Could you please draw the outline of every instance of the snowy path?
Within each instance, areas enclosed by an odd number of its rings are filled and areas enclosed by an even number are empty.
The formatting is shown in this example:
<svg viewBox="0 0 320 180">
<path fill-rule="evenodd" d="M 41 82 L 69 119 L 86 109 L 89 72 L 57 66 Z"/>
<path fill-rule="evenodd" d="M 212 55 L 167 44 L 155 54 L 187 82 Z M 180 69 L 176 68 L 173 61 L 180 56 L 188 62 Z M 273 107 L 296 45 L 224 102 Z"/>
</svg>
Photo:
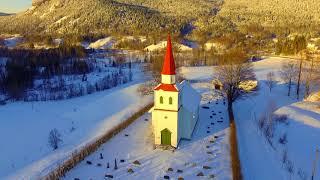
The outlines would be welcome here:
<svg viewBox="0 0 320 180">
<path fill-rule="evenodd" d="M 319 139 L 320 135 L 319 122 L 320 124 L 320 117 L 319 110 L 316 110 L 316 104 L 311 104 L 308 102 L 297 102 L 295 95 L 287 97 L 287 87 L 280 82 L 279 71 L 283 63 L 287 63 L 292 60 L 281 58 L 276 58 L 272 57 L 254 63 L 254 68 L 259 84 L 259 88 L 257 92 L 249 95 L 249 96 L 236 102 L 234 106 L 235 119 L 237 123 L 238 135 L 239 152 L 244 178 L 249 180 L 254 179 L 264 180 L 277 179 L 304 179 L 299 174 L 305 174 L 305 179 L 310 179 L 313 157 L 316 147 L 320 147 Z M 275 129 L 275 134 L 272 140 L 274 148 L 270 146 L 266 139 L 258 128 L 258 120 L 266 111 L 269 105 L 274 103 L 277 109 L 276 114 L 284 114 L 288 115 L 288 125 L 282 124 L 276 124 Z M 277 83 L 271 93 L 265 83 L 267 72 L 275 71 Z M 285 149 L 288 153 L 287 160 L 293 163 L 293 174 L 288 173 L 287 164 L 282 164 L 283 153 Z M 286 145 L 280 144 L 279 139 L 286 133 L 288 141 Z"/>
<path fill-rule="evenodd" d="M 229 124 L 225 106 L 222 99 L 216 94 L 211 92 L 202 84 L 193 84 L 203 96 L 202 106 L 206 106 L 211 109 L 200 108 L 200 117 L 191 141 L 181 141 L 178 149 L 173 152 L 169 150 L 154 149 L 150 114 L 146 114 L 140 118 L 122 132 L 106 143 L 95 153 L 88 157 L 65 176 L 66 180 L 75 178 L 84 179 L 96 179 L 94 180 L 104 179 L 106 175 L 111 175 L 116 179 L 163 179 L 165 175 L 175 179 L 182 177 L 186 179 L 212 178 L 217 179 L 232 179 L 229 152 Z M 118 169 L 114 171 L 114 160 L 116 157 L 118 164 Z M 142 165 L 136 165 L 132 163 L 137 160 Z M 100 160 L 100 152 L 104 157 Z M 132 169 L 133 173 L 128 172 L 128 169 Z M 92 165 L 87 164 L 87 161 L 92 162 Z M 106 168 L 109 161 L 110 168 Z M 202 172 L 204 176 L 196 176 L 201 174 Z"/>
<path fill-rule="evenodd" d="M 133 82 L 106 91 L 100 92 L 85 96 L 67 100 L 60 101 L 38 102 L 17 102 L 8 104 L 0 107 L 0 140 L 1 144 L 0 163 L 0 179 L 36 179 L 45 174 L 71 154 L 74 150 L 78 149 L 101 135 L 152 101 L 152 96 L 141 98 L 138 93 L 137 90 L 141 82 L 145 81 L 141 73 Z M 54 127 L 61 133 L 63 142 L 58 150 L 53 151 L 48 144 L 48 134 Z"/>
<path fill-rule="evenodd" d="M 268 104 L 272 101 L 276 102 L 278 107 L 294 102 L 293 98 L 289 98 L 285 95 L 286 93 L 285 85 L 275 87 L 271 95 L 268 88 L 264 83 L 267 73 L 273 71 L 277 74 L 283 62 L 287 62 L 285 59 L 271 58 L 254 63 L 254 68 L 259 84 L 259 89 L 257 93 L 251 94 L 247 97 L 238 101 L 234 105 L 234 111 L 238 132 L 238 139 L 240 160 L 241 162 L 244 179 L 259 179 L 263 180 L 274 179 L 285 179 L 285 174 L 281 170 L 281 165 L 274 156 L 272 148 L 261 135 L 262 134 L 258 131 L 257 122 L 261 115 L 266 111 Z M 276 79 L 280 81 L 280 78 Z M 264 163 L 257 163 L 262 162 Z"/>
</svg>

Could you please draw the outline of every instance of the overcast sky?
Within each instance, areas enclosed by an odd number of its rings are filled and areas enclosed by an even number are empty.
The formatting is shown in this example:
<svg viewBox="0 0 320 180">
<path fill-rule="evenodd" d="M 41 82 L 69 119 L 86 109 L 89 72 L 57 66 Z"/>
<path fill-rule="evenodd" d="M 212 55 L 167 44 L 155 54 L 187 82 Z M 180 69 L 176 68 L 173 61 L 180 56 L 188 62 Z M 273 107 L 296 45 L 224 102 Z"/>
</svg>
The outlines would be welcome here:
<svg viewBox="0 0 320 180">
<path fill-rule="evenodd" d="M 23 11 L 31 7 L 32 2 L 31 1 L 33 0 L 0 0 L 0 12 L 10 13 L 14 13 Z"/>
</svg>

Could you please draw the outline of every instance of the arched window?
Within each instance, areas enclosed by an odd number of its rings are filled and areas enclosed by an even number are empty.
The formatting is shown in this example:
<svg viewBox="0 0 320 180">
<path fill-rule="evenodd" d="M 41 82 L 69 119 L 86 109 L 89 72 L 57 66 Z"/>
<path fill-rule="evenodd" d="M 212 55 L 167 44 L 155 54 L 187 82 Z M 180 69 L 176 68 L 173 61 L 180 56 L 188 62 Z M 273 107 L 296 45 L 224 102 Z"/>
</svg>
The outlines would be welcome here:
<svg viewBox="0 0 320 180">
<path fill-rule="evenodd" d="M 161 95 L 160 100 L 160 104 L 163 104 L 163 97 Z"/>
<path fill-rule="evenodd" d="M 170 97 L 169 99 L 169 103 L 171 106 L 173 99 L 172 101 L 172 97 Z"/>
</svg>

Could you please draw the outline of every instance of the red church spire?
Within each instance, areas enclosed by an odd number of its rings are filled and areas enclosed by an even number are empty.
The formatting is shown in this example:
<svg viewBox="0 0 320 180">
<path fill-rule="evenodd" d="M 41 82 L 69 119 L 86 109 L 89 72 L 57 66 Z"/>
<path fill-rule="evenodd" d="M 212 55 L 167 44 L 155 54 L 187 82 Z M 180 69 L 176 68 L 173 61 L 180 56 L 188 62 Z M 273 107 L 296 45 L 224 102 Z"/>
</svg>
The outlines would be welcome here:
<svg viewBox="0 0 320 180">
<path fill-rule="evenodd" d="M 172 47 L 171 39 L 170 35 L 168 35 L 167 44 L 167 46 L 165 58 L 162 71 L 161 74 L 166 75 L 173 75 L 177 74 L 175 72 L 175 64 L 173 56 Z"/>
</svg>

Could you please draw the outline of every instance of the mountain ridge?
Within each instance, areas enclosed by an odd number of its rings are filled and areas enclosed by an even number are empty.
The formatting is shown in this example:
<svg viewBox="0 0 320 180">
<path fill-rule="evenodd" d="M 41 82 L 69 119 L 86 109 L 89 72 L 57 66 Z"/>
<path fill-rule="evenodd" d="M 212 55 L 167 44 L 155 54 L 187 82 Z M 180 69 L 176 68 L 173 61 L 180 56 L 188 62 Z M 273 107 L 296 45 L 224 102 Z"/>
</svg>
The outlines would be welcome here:
<svg viewBox="0 0 320 180">
<path fill-rule="evenodd" d="M 279 3 L 275 0 L 266 1 L 254 0 L 241 0 L 159 0 L 33 0 L 34 6 L 25 12 L 10 16 L 0 16 L 0 22 L 4 26 L 0 29 L 0 33 L 17 34 L 27 35 L 31 34 L 50 35 L 58 36 L 72 34 L 70 35 L 84 36 L 88 34 L 93 34 L 100 37 L 111 35 L 140 35 L 158 37 L 169 32 L 183 36 L 187 36 L 196 39 L 201 39 L 205 40 L 215 37 L 219 37 L 227 33 L 239 32 L 246 34 L 253 29 L 264 29 L 272 34 L 282 34 L 284 35 L 296 32 L 306 34 L 316 35 L 320 33 L 318 27 L 320 24 L 320 4 L 315 0 L 296 1 L 288 0 L 284 0 Z M 187 33 L 183 33 L 187 29 Z"/>
<path fill-rule="evenodd" d="M 50 0 L 48 1 L 43 1 L 40 5 L 35 6 L 24 12 L 11 17 L 1 18 L 0 23 L 5 24 L 2 30 L 4 32 L 21 33 L 19 34 L 32 33 L 68 34 L 82 34 L 90 32 L 95 33 L 107 33 L 113 30 L 120 31 L 121 29 L 125 33 L 131 34 L 133 30 L 140 31 L 138 30 L 150 31 L 153 29 L 173 29 L 169 27 L 174 25 L 172 17 L 163 17 L 159 12 L 143 7 L 133 6 L 115 1 L 111 0 L 90 0 L 79 2 L 75 0 L 70 0 L 66 1 L 60 0 Z"/>
<path fill-rule="evenodd" d="M 130 0 L 84 0 L 80 1 L 72 0 L 34 0 L 33 3 L 34 6 L 25 12 L 9 18 L 0 18 L 0 23 L 5 24 L 4 28 L 0 32 L 1 33 L 17 33 L 22 34 L 39 33 L 62 34 L 84 34 L 89 32 L 99 34 L 118 33 L 131 35 L 138 34 L 149 34 L 163 32 L 177 32 L 192 20 L 204 14 L 209 14 L 211 10 L 220 0 L 209 1 L 207 0 L 179 0 L 175 1 L 147 0 L 140 0 L 136 1 Z M 200 6 L 191 7 L 195 2 Z"/>
<path fill-rule="evenodd" d="M 0 12 L 0 16 L 9 16 L 14 14 L 8 13 Z"/>
</svg>

